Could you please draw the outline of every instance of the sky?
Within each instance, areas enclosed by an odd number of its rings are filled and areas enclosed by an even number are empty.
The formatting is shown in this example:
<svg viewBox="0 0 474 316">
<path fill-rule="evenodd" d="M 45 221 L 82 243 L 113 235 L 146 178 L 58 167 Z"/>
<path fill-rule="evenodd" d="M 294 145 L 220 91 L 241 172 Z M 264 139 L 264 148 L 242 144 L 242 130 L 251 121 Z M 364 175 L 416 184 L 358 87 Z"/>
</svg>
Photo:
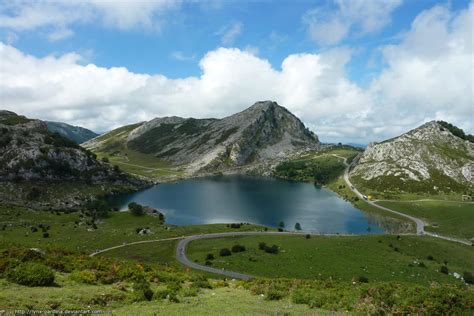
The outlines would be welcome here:
<svg viewBox="0 0 474 316">
<path fill-rule="evenodd" d="M 29 117 L 64 122 L 102 132 L 121 126 L 162 116 L 205 117 L 221 118 L 245 109 L 260 100 L 272 100 L 292 111 L 324 142 L 367 143 L 391 138 L 431 120 L 446 120 L 470 133 L 474 133 L 474 61 L 473 38 L 474 2 L 465 0 L 438 1 L 430 0 L 323 0 L 319 1 L 291 0 L 268 1 L 203 0 L 113 1 L 104 0 L 22 1 L 0 0 L 0 107 Z"/>
</svg>

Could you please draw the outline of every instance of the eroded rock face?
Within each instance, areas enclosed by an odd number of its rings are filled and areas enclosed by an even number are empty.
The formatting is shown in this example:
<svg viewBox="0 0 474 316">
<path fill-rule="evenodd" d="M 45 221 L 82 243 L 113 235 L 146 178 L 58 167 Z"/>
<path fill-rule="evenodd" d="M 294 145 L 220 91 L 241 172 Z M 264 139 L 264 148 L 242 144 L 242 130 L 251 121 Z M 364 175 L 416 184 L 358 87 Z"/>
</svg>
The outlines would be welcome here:
<svg viewBox="0 0 474 316">
<path fill-rule="evenodd" d="M 95 139 L 84 144 L 85 147 L 95 150 L 104 150 L 112 138 L 123 147 L 127 147 L 143 153 L 151 154 L 179 165 L 186 165 L 188 173 L 192 174 L 204 170 L 225 170 L 230 168 L 254 164 L 264 163 L 299 151 L 319 148 L 320 144 L 317 136 L 306 128 L 301 121 L 287 110 L 274 102 L 268 101 L 256 103 L 246 110 L 222 119 L 187 119 L 176 117 L 157 118 L 138 125 L 134 128 L 118 133 L 114 131 Z"/>
<path fill-rule="evenodd" d="M 445 179 L 449 186 L 456 184 L 467 187 L 474 185 L 474 144 L 456 136 L 435 121 L 424 124 L 420 127 L 395 138 L 379 143 L 370 144 L 361 156 L 351 175 L 368 183 L 373 181 L 379 183 L 385 179 L 391 178 L 397 187 L 402 183 L 415 182 L 420 183 L 424 182 L 436 185 L 436 181 L 442 183 Z M 386 186 L 390 186 L 387 180 Z"/>
<path fill-rule="evenodd" d="M 39 120 L 29 120 L 12 112 L 0 111 L 0 181 L 19 180 L 33 181 L 40 180 L 66 180 L 70 181 L 79 180 L 89 181 L 93 183 L 129 181 L 131 178 L 96 160 L 94 154 L 83 149 L 73 142 L 49 131 L 46 123 Z"/>
</svg>

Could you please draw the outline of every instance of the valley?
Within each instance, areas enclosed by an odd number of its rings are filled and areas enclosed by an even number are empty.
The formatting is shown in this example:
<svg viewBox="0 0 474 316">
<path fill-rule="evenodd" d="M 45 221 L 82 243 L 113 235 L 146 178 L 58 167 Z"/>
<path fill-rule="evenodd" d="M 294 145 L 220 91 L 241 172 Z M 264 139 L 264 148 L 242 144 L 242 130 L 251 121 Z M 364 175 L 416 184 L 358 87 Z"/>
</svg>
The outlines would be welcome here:
<svg viewBox="0 0 474 316">
<path fill-rule="evenodd" d="M 375 174 L 371 172 L 391 159 L 392 149 L 374 150 L 375 144 L 365 150 L 343 145 L 321 144 L 315 134 L 309 133 L 297 118 L 273 103 L 260 102 L 243 112 L 222 120 L 199 120 L 168 118 L 126 126 L 89 140 L 80 147 L 46 130 L 42 122 L 7 113 L 3 131 L 4 160 L 12 159 L 2 170 L 0 217 L 2 256 L 0 260 L 1 306 L 30 306 L 26 300 L 13 301 L 14 293 L 36 298 L 34 308 L 75 308 L 75 301 L 96 308 L 113 308 L 114 312 L 126 315 L 134 310 L 154 311 L 158 300 L 161 313 L 172 313 L 192 303 L 195 312 L 220 309 L 236 301 L 244 303 L 242 313 L 290 310 L 290 314 L 348 310 L 356 314 L 366 312 L 368 307 L 363 303 L 367 292 L 380 292 L 385 301 L 387 287 L 408 301 L 411 291 L 424 291 L 419 300 L 407 305 L 397 300 L 389 308 L 374 302 L 376 310 L 407 311 L 410 307 L 419 312 L 444 311 L 437 304 L 425 307 L 421 297 L 436 302 L 443 299 L 431 285 L 440 284 L 444 294 L 456 297 L 458 301 L 448 309 L 461 311 L 469 308 L 474 292 L 471 284 L 473 253 L 471 243 L 474 215 L 472 202 L 462 200 L 472 196 L 472 186 L 459 176 L 442 178 L 448 185 L 426 190 L 423 180 L 405 179 L 403 174 L 410 174 L 414 162 Z M 13 281 L 21 262 L 29 262 L 54 272 L 56 285 L 63 291 L 45 293 L 42 288 L 19 285 Z M 455 140 L 455 147 L 468 149 L 451 168 L 464 168 L 460 174 L 469 179 L 471 144 Z M 129 211 L 131 201 L 150 206 L 164 214 L 164 220 L 150 214 L 134 215 Z M 428 236 L 415 236 L 419 226 L 404 214 L 421 219 Z M 181 153 L 158 148 L 176 146 L 185 138 Z M 437 235 L 459 238 L 464 244 L 441 239 Z M 443 144 L 452 144 L 452 135 L 442 131 L 441 139 L 450 139 Z M 233 128 L 226 124 L 240 124 L 244 119 L 247 129 Z M 333 293 L 343 293 L 339 304 L 334 304 Z M 180 242 L 196 238 L 180 251 Z M 50 259 L 58 254 L 64 257 L 59 264 Z M 247 280 L 226 280 L 222 272 L 228 276 Z M 182 265 L 181 251 L 190 263 Z M 207 128 L 215 131 L 202 139 Z M 280 132 L 291 125 L 291 134 Z M 47 169 L 50 179 L 40 178 L 44 173 Z M 222 255 L 222 249 L 228 249 L 230 255 Z M 379 209 L 377 204 L 396 212 Z"/>
</svg>

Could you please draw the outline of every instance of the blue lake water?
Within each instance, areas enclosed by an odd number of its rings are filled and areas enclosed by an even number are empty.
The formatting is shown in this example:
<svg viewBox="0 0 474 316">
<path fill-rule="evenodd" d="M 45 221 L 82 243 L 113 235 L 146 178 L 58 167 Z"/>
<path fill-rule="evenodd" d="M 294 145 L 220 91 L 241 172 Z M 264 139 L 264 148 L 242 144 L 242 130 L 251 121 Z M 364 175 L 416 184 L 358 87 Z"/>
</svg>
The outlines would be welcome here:
<svg viewBox="0 0 474 316">
<path fill-rule="evenodd" d="M 385 231 L 369 215 L 357 209 L 334 193 L 326 189 L 317 187 L 310 183 L 295 182 L 269 178 L 238 176 L 220 176 L 184 180 L 174 183 L 159 184 L 145 190 L 129 194 L 119 195 L 110 198 L 113 204 L 123 210 L 132 201 L 158 209 L 165 214 L 166 223 L 180 225 L 220 223 L 253 223 L 276 227 L 281 220 L 285 223 L 285 229 L 294 230 L 295 223 L 299 222 L 305 232 L 330 233 L 349 233 L 354 234 L 381 233 Z"/>
</svg>

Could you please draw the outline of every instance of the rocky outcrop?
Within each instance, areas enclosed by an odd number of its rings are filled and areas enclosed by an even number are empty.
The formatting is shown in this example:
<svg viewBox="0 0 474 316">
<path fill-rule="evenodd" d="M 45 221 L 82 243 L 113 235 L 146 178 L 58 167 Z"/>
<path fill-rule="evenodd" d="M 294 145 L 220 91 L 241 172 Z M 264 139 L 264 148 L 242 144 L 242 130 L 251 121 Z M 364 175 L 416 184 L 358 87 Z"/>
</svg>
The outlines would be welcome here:
<svg viewBox="0 0 474 316">
<path fill-rule="evenodd" d="M 318 149 L 320 145 L 317 136 L 306 128 L 300 120 L 283 107 L 274 102 L 268 101 L 256 103 L 249 108 L 241 112 L 222 119 L 200 119 L 172 117 L 157 118 L 148 122 L 136 124 L 131 128 L 124 127 L 121 131 L 115 130 L 83 144 L 85 148 L 105 152 L 119 152 L 121 148 L 127 148 L 146 154 L 150 154 L 178 165 L 186 166 L 186 171 L 190 174 L 209 171 L 225 171 L 231 168 L 252 165 L 260 165 L 276 159 L 282 159 L 295 152 Z"/>
<path fill-rule="evenodd" d="M 106 164 L 98 161 L 93 153 L 82 148 L 72 141 L 49 131 L 46 123 L 42 121 L 27 119 L 12 112 L 0 111 L 0 181 L 26 181 L 30 182 L 41 181 L 85 181 L 89 183 L 132 183 L 140 184 L 140 180 L 133 178 Z"/>
<path fill-rule="evenodd" d="M 361 156 L 356 166 L 351 173 L 351 176 L 364 186 L 381 189 L 382 188 L 390 190 L 394 189 L 404 191 L 425 191 L 438 192 L 463 191 L 473 186 L 474 182 L 474 143 L 456 136 L 437 122 L 433 121 L 421 126 L 398 137 L 379 143 L 370 144 Z"/>
</svg>

